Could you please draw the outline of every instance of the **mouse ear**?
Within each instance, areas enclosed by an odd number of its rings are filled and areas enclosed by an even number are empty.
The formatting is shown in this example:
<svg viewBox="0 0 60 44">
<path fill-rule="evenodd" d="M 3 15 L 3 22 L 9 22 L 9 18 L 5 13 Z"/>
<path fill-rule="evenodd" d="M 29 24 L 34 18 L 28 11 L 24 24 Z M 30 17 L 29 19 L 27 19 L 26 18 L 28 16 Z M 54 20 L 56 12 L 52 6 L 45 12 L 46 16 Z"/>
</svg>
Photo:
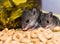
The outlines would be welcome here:
<svg viewBox="0 0 60 44">
<path fill-rule="evenodd" d="M 33 8 L 32 11 L 34 15 L 36 15 L 34 14 L 38 11 L 37 10 L 36 8 Z"/>
<path fill-rule="evenodd" d="M 53 13 L 51 12 L 48 13 L 49 17 L 52 17 Z"/>
</svg>

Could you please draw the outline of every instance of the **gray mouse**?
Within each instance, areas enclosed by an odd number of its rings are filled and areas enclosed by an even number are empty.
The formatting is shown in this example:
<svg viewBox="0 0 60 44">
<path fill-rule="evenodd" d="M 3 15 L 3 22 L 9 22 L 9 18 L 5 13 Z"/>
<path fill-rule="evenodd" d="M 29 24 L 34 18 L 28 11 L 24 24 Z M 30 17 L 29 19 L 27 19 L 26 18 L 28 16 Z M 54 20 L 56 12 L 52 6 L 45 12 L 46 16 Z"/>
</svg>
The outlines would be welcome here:
<svg viewBox="0 0 60 44">
<path fill-rule="evenodd" d="M 39 18 L 38 21 L 39 26 L 46 28 L 51 28 L 53 26 L 60 26 L 60 21 L 58 17 L 53 15 L 53 13 L 51 12 L 47 13 L 41 13 Z"/>
<path fill-rule="evenodd" d="M 30 28 L 38 26 L 37 25 L 37 22 L 36 24 L 38 17 L 39 19 L 40 12 L 37 8 L 33 8 L 29 9 L 25 8 L 23 11 L 21 18 L 21 26 L 23 29 L 24 30 L 28 30 Z"/>
</svg>

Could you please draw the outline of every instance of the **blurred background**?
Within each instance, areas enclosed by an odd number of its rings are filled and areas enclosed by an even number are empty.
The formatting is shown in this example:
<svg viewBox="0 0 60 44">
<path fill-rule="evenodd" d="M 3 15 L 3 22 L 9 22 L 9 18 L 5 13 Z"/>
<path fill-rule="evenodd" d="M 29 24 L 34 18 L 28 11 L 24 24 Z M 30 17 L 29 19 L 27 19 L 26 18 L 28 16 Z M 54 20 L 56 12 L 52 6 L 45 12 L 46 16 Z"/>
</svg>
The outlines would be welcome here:
<svg viewBox="0 0 60 44">
<path fill-rule="evenodd" d="M 47 12 L 51 11 L 56 14 L 60 14 L 60 0 L 42 0 L 42 10 L 47 11 Z"/>
<path fill-rule="evenodd" d="M 42 10 L 50 12 L 48 11 L 50 11 L 54 12 L 52 13 L 60 14 L 60 0 L 41 0 L 42 2 Z M 15 0 L 13 1 L 17 2 L 16 4 L 20 3 L 19 2 L 16 1 L 18 1 L 20 0 L 15 1 L 17 0 Z M 3 0 L 0 0 L 1 1 Z M 22 1 L 23 1 L 24 0 L 22 0 Z M 40 0 L 38 0 L 38 1 L 39 1 Z"/>
</svg>

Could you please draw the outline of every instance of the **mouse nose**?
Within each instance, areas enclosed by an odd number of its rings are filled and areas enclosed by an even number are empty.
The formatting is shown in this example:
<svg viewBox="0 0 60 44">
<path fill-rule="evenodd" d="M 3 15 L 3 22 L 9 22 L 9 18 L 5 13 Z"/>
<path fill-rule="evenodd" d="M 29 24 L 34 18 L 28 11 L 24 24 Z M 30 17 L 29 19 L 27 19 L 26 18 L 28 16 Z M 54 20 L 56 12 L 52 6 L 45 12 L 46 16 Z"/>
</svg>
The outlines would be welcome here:
<svg viewBox="0 0 60 44">
<path fill-rule="evenodd" d="M 26 31 L 26 29 L 27 31 L 29 27 L 27 26 L 22 26 L 22 30 Z"/>
<path fill-rule="evenodd" d="M 22 26 L 22 28 L 25 28 L 27 26 Z"/>
<path fill-rule="evenodd" d="M 46 26 L 47 25 L 43 25 L 41 26 L 45 28 Z"/>
</svg>

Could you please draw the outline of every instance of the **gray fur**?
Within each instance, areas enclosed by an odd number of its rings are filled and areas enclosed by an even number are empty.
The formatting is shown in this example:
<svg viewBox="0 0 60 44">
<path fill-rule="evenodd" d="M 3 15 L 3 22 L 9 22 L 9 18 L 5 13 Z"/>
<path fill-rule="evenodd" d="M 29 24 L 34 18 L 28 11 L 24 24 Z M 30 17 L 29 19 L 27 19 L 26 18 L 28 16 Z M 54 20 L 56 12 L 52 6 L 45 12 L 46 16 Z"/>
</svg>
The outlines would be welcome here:
<svg viewBox="0 0 60 44">
<path fill-rule="evenodd" d="M 48 12 L 50 13 L 41 13 L 39 18 L 38 23 L 41 25 L 39 26 L 46 28 L 44 27 L 49 27 L 49 28 L 53 26 L 60 26 L 60 21 L 58 17 L 54 16 L 52 12 Z"/>
<path fill-rule="evenodd" d="M 35 24 L 40 14 L 38 13 L 40 13 L 38 9 L 37 8 L 34 8 L 30 9 L 24 9 L 23 14 L 21 18 L 22 19 L 21 24 L 22 28 L 25 28 L 25 30 L 30 29 L 28 28 L 34 27 Z"/>
</svg>

